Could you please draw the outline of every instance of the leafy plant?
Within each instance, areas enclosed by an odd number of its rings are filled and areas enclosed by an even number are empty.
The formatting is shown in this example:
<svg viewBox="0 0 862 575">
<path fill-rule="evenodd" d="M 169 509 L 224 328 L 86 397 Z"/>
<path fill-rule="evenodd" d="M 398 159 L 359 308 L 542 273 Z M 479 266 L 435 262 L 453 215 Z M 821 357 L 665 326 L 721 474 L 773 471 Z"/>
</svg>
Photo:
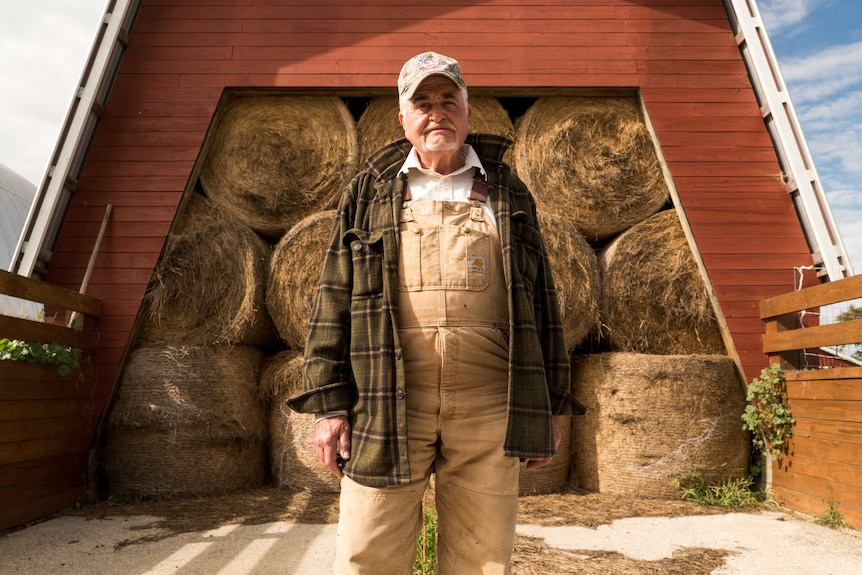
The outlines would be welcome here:
<svg viewBox="0 0 862 575">
<path fill-rule="evenodd" d="M 53 364 L 58 366 L 58 373 L 62 376 L 68 375 L 73 369 L 79 368 L 80 350 L 54 343 L 46 344 L 0 338 L 0 360 L 21 361 L 32 363 Z"/>
<path fill-rule="evenodd" d="M 773 504 L 766 494 L 753 489 L 754 480 L 751 476 L 737 479 L 730 478 L 718 484 L 709 484 L 702 474 L 694 472 L 674 480 L 675 486 L 681 493 L 683 500 L 703 505 L 714 506 L 733 509 L 759 507 L 769 507 Z"/>
<path fill-rule="evenodd" d="M 846 527 L 846 521 L 844 515 L 836 509 L 840 504 L 833 499 L 828 500 L 828 507 L 823 517 L 817 518 L 816 523 L 822 525 L 835 529 Z"/>
<path fill-rule="evenodd" d="M 742 416 L 744 429 L 752 432 L 752 441 L 755 448 L 772 459 L 778 458 L 788 439 L 793 433 L 795 421 L 784 401 L 785 389 L 785 374 L 779 365 L 773 364 L 761 371 L 760 377 L 754 379 L 749 385 L 747 393 L 748 404 Z"/>
<path fill-rule="evenodd" d="M 436 511 L 433 507 L 427 506 L 424 510 L 424 520 L 422 530 L 418 538 L 416 558 L 414 562 L 414 575 L 434 575 L 435 571 L 436 563 L 437 529 L 438 525 Z"/>
<path fill-rule="evenodd" d="M 850 305 L 848 309 L 836 316 L 836 320 L 840 322 L 852 321 L 855 320 L 862 319 L 862 307 Z M 850 348 L 856 348 L 851 355 L 856 360 L 862 361 L 862 349 L 860 349 L 857 343 Z M 843 352 L 846 346 L 837 346 L 837 348 Z"/>
</svg>

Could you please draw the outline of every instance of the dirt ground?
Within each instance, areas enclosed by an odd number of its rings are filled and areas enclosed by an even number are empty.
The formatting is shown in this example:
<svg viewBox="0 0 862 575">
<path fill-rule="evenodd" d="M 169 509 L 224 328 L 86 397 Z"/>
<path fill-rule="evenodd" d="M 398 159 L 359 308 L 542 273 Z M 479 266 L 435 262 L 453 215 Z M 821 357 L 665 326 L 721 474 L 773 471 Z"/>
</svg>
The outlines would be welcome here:
<svg viewBox="0 0 862 575">
<path fill-rule="evenodd" d="M 110 501 L 84 506 L 67 514 L 96 519 L 117 516 L 152 516 L 154 521 L 146 526 L 140 538 L 124 540 L 118 547 L 142 544 L 189 532 L 211 530 L 230 524 L 255 525 L 278 521 L 293 521 L 301 523 L 333 523 L 337 521 L 337 495 L 300 493 L 271 488 L 263 488 L 235 495 L 168 501 L 115 502 Z M 549 547 L 542 539 L 518 535 L 513 561 L 513 575 L 567 574 L 592 575 L 706 575 L 722 565 L 727 552 L 713 549 L 687 548 L 666 559 L 656 561 L 636 560 L 615 552 L 599 551 L 586 555 Z M 723 514 L 725 510 L 679 501 L 654 500 L 588 492 L 570 491 L 558 494 L 521 497 L 519 507 L 519 523 L 546 526 L 578 526 L 592 528 L 609 524 L 619 519 L 634 517 L 675 517 Z M 158 529 L 158 535 L 152 535 L 154 528 Z"/>
</svg>

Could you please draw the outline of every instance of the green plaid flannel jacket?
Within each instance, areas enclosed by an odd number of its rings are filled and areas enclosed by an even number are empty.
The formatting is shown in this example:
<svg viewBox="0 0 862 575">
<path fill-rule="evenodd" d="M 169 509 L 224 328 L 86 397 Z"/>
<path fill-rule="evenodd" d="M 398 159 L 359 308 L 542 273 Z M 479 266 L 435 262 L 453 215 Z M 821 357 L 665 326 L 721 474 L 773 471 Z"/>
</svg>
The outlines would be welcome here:
<svg viewBox="0 0 862 575">
<path fill-rule="evenodd" d="M 342 195 L 324 260 L 320 283 L 312 307 L 303 370 L 303 392 L 287 400 L 288 405 L 297 412 L 314 413 L 347 410 L 352 428 L 351 459 L 344 464 L 344 473 L 361 484 L 381 487 L 409 482 L 410 476 L 407 452 L 406 387 L 398 332 L 397 293 L 398 280 L 399 218 L 403 181 L 397 174 L 411 147 L 407 140 L 399 140 L 374 154 Z M 510 348 L 508 423 L 504 454 L 523 459 L 546 458 L 555 452 L 551 414 L 583 414 L 583 408 L 570 393 L 570 364 L 565 344 L 556 292 L 537 221 L 534 199 L 523 184 L 501 160 L 511 141 L 497 136 L 471 134 L 466 141 L 475 149 L 485 167 L 503 253 L 504 273 L 509 290 Z"/>
</svg>

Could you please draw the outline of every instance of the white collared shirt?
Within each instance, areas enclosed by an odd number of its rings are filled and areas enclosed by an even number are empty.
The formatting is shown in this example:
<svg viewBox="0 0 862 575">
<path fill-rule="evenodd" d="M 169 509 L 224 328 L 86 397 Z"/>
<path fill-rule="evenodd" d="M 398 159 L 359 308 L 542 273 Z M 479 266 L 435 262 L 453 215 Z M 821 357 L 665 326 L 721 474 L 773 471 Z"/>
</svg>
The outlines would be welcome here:
<svg viewBox="0 0 862 575">
<path fill-rule="evenodd" d="M 422 167 L 417 154 L 415 147 L 411 149 L 399 172 L 407 174 L 407 181 L 411 198 L 407 205 L 417 201 L 456 201 L 469 202 L 473 184 L 474 175 L 477 171 L 485 177 L 486 172 L 478 156 L 472 146 L 464 144 L 461 151 L 465 158 L 465 165 L 450 174 L 443 175 L 433 170 Z M 485 214 L 492 226 L 496 229 L 496 222 L 493 209 L 487 198 L 482 207 Z"/>
</svg>

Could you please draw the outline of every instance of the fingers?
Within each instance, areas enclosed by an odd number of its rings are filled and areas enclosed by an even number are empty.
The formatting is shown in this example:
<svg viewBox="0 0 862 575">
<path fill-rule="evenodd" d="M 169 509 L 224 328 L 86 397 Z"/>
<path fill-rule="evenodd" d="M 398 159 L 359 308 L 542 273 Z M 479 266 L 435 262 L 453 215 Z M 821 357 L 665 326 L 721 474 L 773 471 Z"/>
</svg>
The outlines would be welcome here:
<svg viewBox="0 0 862 575">
<path fill-rule="evenodd" d="M 350 458 L 350 426 L 346 417 L 336 416 L 318 421 L 314 428 L 312 440 L 314 445 L 319 463 L 328 469 L 339 478 L 344 475 L 339 464 L 339 458 L 346 460 Z"/>
<path fill-rule="evenodd" d="M 547 458 L 539 459 L 533 459 L 527 460 L 526 465 L 526 469 L 531 470 L 540 468 L 548 464 L 553 460 L 552 456 Z"/>
<path fill-rule="evenodd" d="M 553 416 L 552 425 L 555 448 L 558 449 L 562 438 L 562 425 L 565 420 L 565 418 L 561 416 Z M 553 457 L 547 457 L 549 458 L 527 460 L 526 465 L 526 469 L 538 469 L 548 464 L 552 461 Z"/>
</svg>

